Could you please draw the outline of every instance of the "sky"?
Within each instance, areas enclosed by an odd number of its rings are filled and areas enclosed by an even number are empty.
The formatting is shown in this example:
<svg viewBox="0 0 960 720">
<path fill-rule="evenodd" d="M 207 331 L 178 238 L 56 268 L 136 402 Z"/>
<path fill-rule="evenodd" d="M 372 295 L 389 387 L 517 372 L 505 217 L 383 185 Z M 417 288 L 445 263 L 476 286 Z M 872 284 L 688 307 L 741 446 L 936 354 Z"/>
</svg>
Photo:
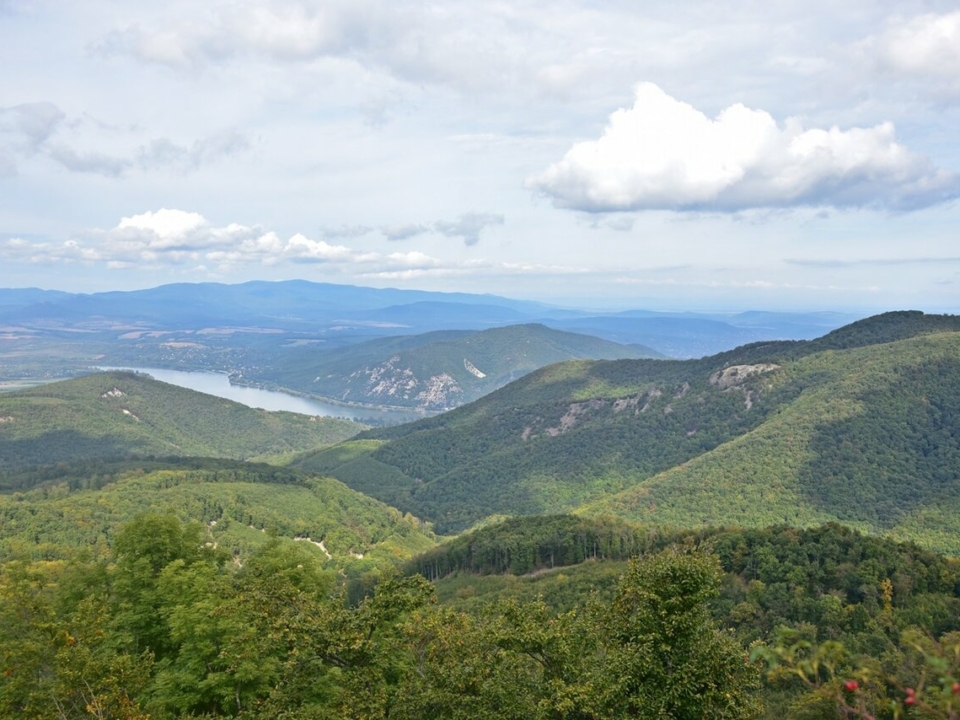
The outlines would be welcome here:
<svg viewBox="0 0 960 720">
<path fill-rule="evenodd" d="M 874 311 L 896 309 L 960 312 L 960 16 L 955 1 L 744 0 L 738 3 L 595 0 L 458 1 L 354 0 L 104 1 L 0 0 L 0 287 L 38 287 L 79 292 L 142 288 L 177 282 L 301 279 L 372 286 L 491 293 L 570 306 L 729 311 L 752 309 Z"/>
</svg>

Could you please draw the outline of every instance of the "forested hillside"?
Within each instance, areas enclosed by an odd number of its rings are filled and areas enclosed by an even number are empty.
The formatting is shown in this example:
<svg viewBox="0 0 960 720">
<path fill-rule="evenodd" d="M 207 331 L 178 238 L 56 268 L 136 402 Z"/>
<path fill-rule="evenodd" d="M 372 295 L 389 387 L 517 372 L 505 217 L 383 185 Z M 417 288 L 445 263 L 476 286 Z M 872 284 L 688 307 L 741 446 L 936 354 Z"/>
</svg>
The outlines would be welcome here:
<svg viewBox="0 0 960 720">
<path fill-rule="evenodd" d="M 0 472 L 35 465 L 46 465 L 98 458 L 116 458 L 128 455 L 189 456 L 212 456 L 242 459 L 257 459 L 303 451 L 333 444 L 354 435 L 365 427 L 351 421 L 253 409 L 234 402 L 155 381 L 147 376 L 130 373 L 113 372 L 96 374 L 21 391 L 0 394 Z"/>
<path fill-rule="evenodd" d="M 470 402 L 540 367 L 569 359 L 609 359 L 661 357 L 656 351 L 640 346 L 626 346 L 585 335 L 553 330 L 537 323 L 490 329 L 480 332 L 448 331 L 398 338 L 384 338 L 336 349 L 310 346 L 288 352 L 275 366 L 265 368 L 252 379 L 346 402 L 419 408 L 425 410 L 443 410 Z"/>
<path fill-rule="evenodd" d="M 862 534 L 836 523 L 805 529 L 781 526 L 753 529 L 725 528 L 667 531 L 631 524 L 615 518 L 590 518 L 565 515 L 515 518 L 462 535 L 425 552 L 408 563 L 406 571 L 436 579 L 439 598 L 458 608 L 476 610 L 495 599 L 511 598 L 528 603 L 541 596 L 554 610 L 568 610 L 597 592 L 608 601 L 630 558 L 655 553 L 672 546 L 695 546 L 714 554 L 725 574 L 720 592 L 710 605 L 717 621 L 734 629 L 743 642 L 772 639 L 779 626 L 806 627 L 813 640 L 843 639 L 854 650 L 868 652 L 873 646 L 885 647 L 905 627 L 920 625 L 937 635 L 960 629 L 960 561 L 906 543 Z"/>
<path fill-rule="evenodd" d="M 258 411 L 126 373 L 96 375 L 0 396 L 0 716 L 14 718 L 401 718 L 601 720 L 614 717 L 729 718 L 953 718 L 960 709 L 960 562 L 930 549 L 960 553 L 960 332 L 956 318 L 896 313 L 862 321 L 815 341 L 756 344 L 697 361 L 635 360 L 565 362 L 540 369 L 469 405 L 407 426 L 370 431 L 317 451 L 309 449 L 353 435 L 357 424 Z M 442 533 L 477 527 L 440 543 L 429 522 Z"/>
<path fill-rule="evenodd" d="M 729 628 L 766 668 L 762 693 L 765 718 L 905 717 L 913 704 L 923 707 L 922 717 L 951 719 L 959 704 L 954 684 L 960 677 L 956 653 L 960 650 L 960 563 L 909 544 L 864 535 L 836 524 L 803 530 L 782 526 L 752 530 L 734 529 L 664 532 L 628 525 L 618 520 L 555 516 L 516 519 L 469 533 L 430 551 L 409 564 L 410 571 L 430 572 L 445 567 L 450 574 L 435 583 L 440 603 L 483 616 L 493 603 L 514 603 L 522 607 L 544 603 L 554 612 L 571 612 L 593 599 L 602 604 L 616 602 L 619 582 L 629 563 L 615 559 L 623 542 L 635 542 L 639 555 L 650 557 L 670 547 L 696 547 L 716 557 L 723 574 L 717 593 L 709 602 L 710 613 L 719 625 Z M 550 557 L 586 558 L 576 565 L 550 568 Z"/>
<path fill-rule="evenodd" d="M 442 532 L 461 530 L 491 514 L 533 514 L 581 508 L 585 513 L 616 514 L 650 523 L 681 526 L 733 523 L 754 526 L 783 522 L 805 526 L 838 519 L 865 529 L 891 531 L 942 549 L 957 549 L 953 504 L 960 478 L 960 336 L 956 317 L 896 312 L 854 324 L 816 341 L 754 345 L 696 361 L 567 362 L 540 370 L 470 405 L 438 417 L 395 428 L 368 432 L 347 443 L 300 458 L 298 466 L 337 476 L 350 486 L 434 522 Z"/>
<path fill-rule="evenodd" d="M 715 559 L 697 552 L 669 551 L 632 565 L 619 584 L 615 603 L 557 617 L 542 605 L 506 605 L 480 618 L 433 606 L 430 586 L 421 578 L 383 580 L 373 596 L 352 607 L 335 590 L 335 574 L 322 571 L 300 547 L 268 542 L 239 568 L 206 541 L 200 525 L 183 525 L 170 515 L 142 515 L 118 531 L 112 555 L 103 562 L 7 563 L 0 568 L 0 714 L 12 720 L 83 715 L 130 718 L 219 717 L 268 718 L 495 718 L 522 719 L 631 717 L 635 716 L 751 718 L 760 710 L 759 671 L 736 641 L 712 622 L 705 602 L 715 593 L 720 576 Z"/>
<path fill-rule="evenodd" d="M 951 718 L 960 596 L 960 564 L 912 546 L 864 536 L 836 525 L 804 531 L 786 528 L 645 534 L 640 560 L 608 562 L 593 557 L 577 566 L 515 581 L 484 606 L 469 612 L 433 602 L 434 590 L 420 575 L 384 578 L 370 595 L 348 603 L 332 572 L 323 570 L 305 545 L 268 539 L 238 564 L 209 538 L 209 528 L 165 514 L 143 514 L 117 529 L 107 553 L 95 560 L 0 563 L 0 714 L 11 719 L 74 717 L 172 718 L 176 717 L 463 718 L 594 720 L 615 717 L 725 718 L 843 717 L 902 717 L 903 710 L 921 702 L 927 718 Z M 474 533 L 487 546 L 526 553 L 550 537 L 558 541 L 554 548 L 572 557 L 584 534 L 601 530 L 578 518 L 529 518 Z M 569 596 L 579 573 L 603 566 L 615 570 L 596 590 Z M 516 586 L 549 582 L 563 613 Z M 452 578 L 480 584 L 484 579 L 463 567 Z M 470 586 L 461 584 L 456 603 L 469 607 Z M 625 538 L 623 525 L 611 524 L 612 534 Z"/>
<path fill-rule="evenodd" d="M 59 470 L 50 480 L 41 472 L 28 473 L 36 489 L 0 495 L 0 561 L 15 559 L 69 560 L 82 556 L 102 557 L 109 553 L 118 528 L 144 512 L 170 513 L 183 522 L 202 522 L 208 539 L 242 563 L 246 555 L 274 536 L 303 542 L 316 562 L 350 570 L 351 575 L 391 567 L 436 543 L 431 533 L 417 520 L 364 495 L 355 492 L 335 480 L 268 465 L 205 459 L 185 459 L 161 461 L 88 462 L 72 471 Z"/>
</svg>

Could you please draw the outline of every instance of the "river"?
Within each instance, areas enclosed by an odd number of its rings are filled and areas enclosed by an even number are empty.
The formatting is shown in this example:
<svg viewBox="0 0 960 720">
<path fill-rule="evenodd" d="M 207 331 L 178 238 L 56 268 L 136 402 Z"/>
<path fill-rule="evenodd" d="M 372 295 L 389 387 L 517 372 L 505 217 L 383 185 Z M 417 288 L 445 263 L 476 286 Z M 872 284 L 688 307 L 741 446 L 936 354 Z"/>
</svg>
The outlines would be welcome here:
<svg viewBox="0 0 960 720">
<path fill-rule="evenodd" d="M 253 408 L 258 408 L 270 411 L 287 411 L 306 415 L 338 417 L 354 420 L 369 420 L 374 419 L 387 424 L 396 424 L 423 418 L 423 414 L 413 411 L 389 410 L 341 405 L 276 391 L 233 385 L 226 374 L 206 371 L 185 371 L 157 368 L 113 367 L 99 367 L 104 371 L 129 371 L 147 374 L 157 380 L 182 387 L 231 400 Z"/>
</svg>

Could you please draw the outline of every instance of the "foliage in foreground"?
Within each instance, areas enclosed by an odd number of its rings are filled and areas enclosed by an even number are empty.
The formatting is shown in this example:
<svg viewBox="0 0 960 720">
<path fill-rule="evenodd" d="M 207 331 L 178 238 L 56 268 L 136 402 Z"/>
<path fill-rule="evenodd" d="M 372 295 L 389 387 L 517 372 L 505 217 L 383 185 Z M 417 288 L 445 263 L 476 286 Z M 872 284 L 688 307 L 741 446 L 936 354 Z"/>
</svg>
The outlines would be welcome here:
<svg viewBox="0 0 960 720">
<path fill-rule="evenodd" d="M 504 603 L 476 616 L 434 606 L 431 586 L 421 577 L 383 580 L 374 595 L 351 607 L 335 589 L 335 578 L 298 547 L 269 542 L 239 570 L 205 540 L 202 525 L 183 525 L 169 515 L 140 516 L 119 534 L 111 563 L 7 563 L 0 574 L 0 716 L 7 718 L 151 717 L 338 718 L 576 718 L 586 720 L 615 717 L 744 718 L 757 716 L 758 670 L 732 636 L 714 627 L 706 605 L 720 582 L 716 559 L 694 551 L 670 549 L 629 566 L 611 603 L 588 603 L 559 616 L 541 603 Z"/>
<path fill-rule="evenodd" d="M 568 611 L 593 596 L 609 602 L 615 597 L 618 576 L 626 570 L 626 562 L 615 559 L 623 542 L 631 541 L 639 553 L 649 556 L 675 544 L 708 548 L 725 572 L 718 595 L 708 603 L 715 622 L 731 630 L 742 644 L 780 648 L 779 670 L 770 674 L 762 692 L 768 718 L 835 718 L 843 700 L 851 712 L 862 704 L 865 713 L 878 716 L 878 701 L 863 688 L 884 686 L 883 709 L 896 700 L 903 711 L 906 687 L 915 690 L 915 707 L 932 703 L 930 686 L 952 688 L 956 669 L 946 674 L 922 657 L 936 655 L 937 643 L 957 666 L 960 648 L 947 652 L 960 630 L 960 562 L 913 545 L 865 535 L 836 524 L 806 530 L 781 526 L 762 529 L 708 529 L 696 531 L 654 532 L 611 519 L 606 525 L 595 519 L 562 516 L 516 518 L 469 534 L 432 549 L 408 565 L 423 572 L 450 572 L 435 583 L 439 600 L 450 607 L 479 613 L 490 601 L 524 604 L 540 599 L 555 610 Z M 862 657 L 873 658 L 872 685 L 860 678 L 861 692 L 848 696 L 842 689 L 843 675 L 831 684 L 823 674 L 829 663 L 852 673 Z M 583 548 L 598 549 L 578 565 L 551 568 L 551 559 L 583 556 Z M 806 673 L 804 682 L 794 672 L 798 666 Z"/>
<path fill-rule="evenodd" d="M 869 720 L 919 717 L 931 720 L 956 720 L 960 715 L 960 633 L 948 633 L 937 639 L 914 627 L 904 633 L 897 649 L 880 657 L 853 654 L 842 642 L 830 641 L 818 645 L 811 642 L 798 633 L 784 629 L 773 645 L 756 647 L 751 656 L 767 662 L 767 683 L 784 687 L 792 685 L 806 691 L 794 699 L 787 709 L 787 718 L 858 718 Z"/>
</svg>

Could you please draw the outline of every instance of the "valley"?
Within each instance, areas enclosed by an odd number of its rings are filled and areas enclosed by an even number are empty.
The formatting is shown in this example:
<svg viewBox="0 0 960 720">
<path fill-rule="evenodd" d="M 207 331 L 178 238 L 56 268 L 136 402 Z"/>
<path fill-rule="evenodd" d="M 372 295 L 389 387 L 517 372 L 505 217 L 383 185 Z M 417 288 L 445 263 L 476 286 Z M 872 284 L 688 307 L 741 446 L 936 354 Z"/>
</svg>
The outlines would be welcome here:
<svg viewBox="0 0 960 720">
<path fill-rule="evenodd" d="M 105 709 L 120 717 L 333 717 L 358 717 L 359 696 L 372 717 L 602 717 L 630 715 L 632 707 L 660 707 L 658 699 L 611 682 L 622 663 L 636 663 L 631 637 L 673 638 L 656 617 L 691 623 L 702 646 L 677 640 L 668 653 L 706 680 L 676 679 L 707 703 L 719 670 L 703 658 L 725 658 L 726 693 L 742 717 L 781 717 L 813 704 L 828 711 L 845 702 L 841 683 L 865 677 L 864 702 L 886 703 L 924 671 L 952 684 L 953 670 L 940 661 L 960 624 L 960 319 L 900 311 L 864 319 L 812 339 L 760 341 L 692 359 L 670 359 L 652 351 L 528 324 L 358 340 L 318 356 L 313 342 L 292 343 L 269 376 L 249 366 L 238 382 L 334 394 L 351 403 L 388 398 L 394 407 L 423 411 L 424 380 L 445 371 L 461 392 L 433 404 L 433 416 L 385 428 L 314 414 L 265 411 L 126 371 L 99 372 L 0 392 L 0 711 L 7 718 L 40 717 L 49 696 Z M 818 685 L 784 681 L 780 668 L 799 673 L 816 653 L 841 653 Z M 104 363 L 115 348 L 76 343 Z M 918 656 L 916 633 L 939 640 Z M 928 688 L 923 696 L 933 709 L 947 702 Z"/>
</svg>

